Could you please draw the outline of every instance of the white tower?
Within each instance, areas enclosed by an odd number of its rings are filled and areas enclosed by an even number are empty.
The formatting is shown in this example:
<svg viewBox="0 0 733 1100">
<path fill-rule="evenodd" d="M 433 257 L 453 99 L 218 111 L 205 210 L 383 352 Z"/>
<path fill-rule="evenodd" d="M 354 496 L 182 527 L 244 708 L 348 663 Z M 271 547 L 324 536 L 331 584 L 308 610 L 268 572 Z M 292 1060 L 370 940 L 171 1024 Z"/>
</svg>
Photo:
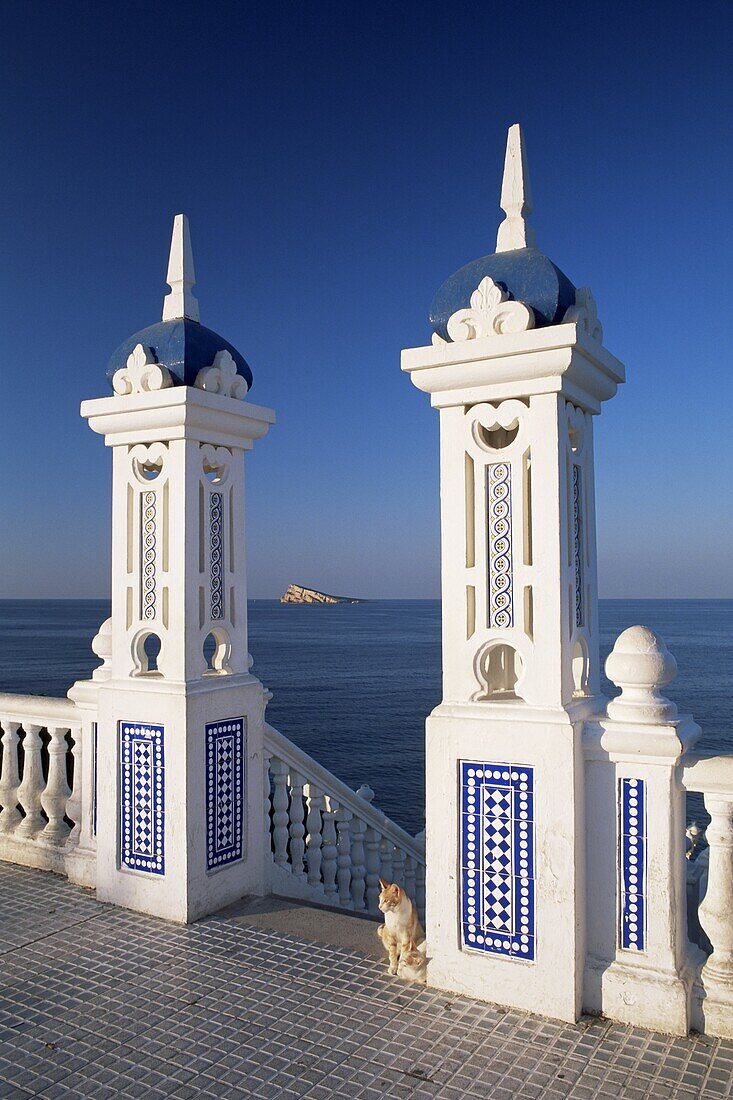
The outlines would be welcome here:
<svg viewBox="0 0 733 1100">
<path fill-rule="evenodd" d="M 200 323 L 187 218 L 175 218 L 162 322 L 136 333 L 113 354 L 108 373 L 115 395 L 82 403 L 81 414 L 113 450 L 112 600 L 110 677 L 100 684 L 96 759 L 97 889 L 100 899 L 181 921 L 190 921 L 245 894 L 263 889 L 262 743 L 265 690 L 248 668 L 243 456 L 274 422 L 273 412 L 245 401 L 253 376 L 243 357 L 227 342 Z"/>
<path fill-rule="evenodd" d="M 598 706 L 599 675 L 592 418 L 624 379 L 624 367 L 604 349 L 591 291 L 577 288 L 536 246 L 526 219 L 532 205 L 520 127 L 509 130 L 501 200 L 506 217 L 499 229 L 496 252 L 464 266 L 439 289 L 432 307 L 433 344 L 404 351 L 401 366 L 440 412 L 443 639 L 443 700 L 427 721 L 427 926 L 430 984 L 479 997 L 572 1020 L 580 1013 L 585 956 L 582 721 Z"/>
</svg>

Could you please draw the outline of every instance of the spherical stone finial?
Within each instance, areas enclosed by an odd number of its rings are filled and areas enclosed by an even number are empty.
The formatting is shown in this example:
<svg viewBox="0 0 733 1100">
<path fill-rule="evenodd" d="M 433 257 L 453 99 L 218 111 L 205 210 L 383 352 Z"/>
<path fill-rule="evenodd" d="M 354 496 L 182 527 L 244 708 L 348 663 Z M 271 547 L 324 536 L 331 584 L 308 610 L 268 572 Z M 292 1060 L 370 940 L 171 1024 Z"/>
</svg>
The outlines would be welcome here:
<svg viewBox="0 0 733 1100">
<path fill-rule="evenodd" d="M 677 664 L 662 638 L 646 627 L 639 625 L 628 628 L 620 634 L 606 661 L 605 668 L 607 677 L 621 689 L 621 694 L 609 702 L 607 709 L 608 716 L 614 720 L 652 724 L 672 721 L 677 715 L 677 706 L 663 695 L 660 689 L 672 682 L 677 672 Z"/>
<path fill-rule="evenodd" d="M 97 680 L 109 679 L 111 672 L 112 644 L 112 619 L 108 618 L 102 623 L 92 641 L 91 646 L 93 653 L 102 660 L 102 664 L 92 671 L 92 679 Z"/>
</svg>

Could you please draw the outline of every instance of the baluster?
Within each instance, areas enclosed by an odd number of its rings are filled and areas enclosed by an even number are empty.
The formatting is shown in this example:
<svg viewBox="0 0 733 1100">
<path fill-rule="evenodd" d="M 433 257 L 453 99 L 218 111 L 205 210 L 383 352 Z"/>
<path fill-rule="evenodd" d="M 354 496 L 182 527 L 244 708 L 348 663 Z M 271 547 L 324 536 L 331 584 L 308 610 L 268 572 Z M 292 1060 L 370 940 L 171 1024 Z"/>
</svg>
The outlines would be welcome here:
<svg viewBox="0 0 733 1100">
<path fill-rule="evenodd" d="M 0 806 L 3 810 L 0 814 L 0 833 L 8 834 L 14 831 L 22 819 L 18 807 L 18 789 L 20 784 L 18 763 L 19 723 L 2 718 L 0 722 L 3 729 L 2 741 L 3 753 L 2 772 L 0 776 Z"/>
<path fill-rule="evenodd" d="M 425 920 L 425 865 L 418 863 L 416 875 L 416 906 L 421 920 Z"/>
<path fill-rule="evenodd" d="M 700 922 L 714 949 L 703 968 L 701 976 L 706 995 L 703 1004 L 706 1028 L 714 1036 L 733 1037 L 733 1013 L 730 1008 L 733 1003 L 733 922 L 730 917 L 733 910 L 733 802 L 729 796 L 705 794 L 705 806 L 712 819 L 706 832 L 709 849 L 709 864 L 707 890 L 699 909 Z"/>
<path fill-rule="evenodd" d="M 334 804 L 329 797 L 328 803 L 329 807 L 322 815 L 323 820 L 322 835 L 322 846 L 321 850 L 322 858 L 321 869 L 325 893 L 329 900 L 334 900 L 337 894 L 336 879 L 338 867 L 338 855 L 335 819 Z"/>
<path fill-rule="evenodd" d="M 67 729 L 54 726 L 47 726 L 50 739 L 48 747 L 49 763 L 48 781 L 41 795 L 41 804 L 48 818 L 48 823 L 40 835 L 42 839 L 56 845 L 61 845 L 66 841 L 70 830 L 64 819 L 67 804 L 71 794 L 67 779 L 67 764 L 66 759 L 69 748 L 66 738 Z"/>
<path fill-rule="evenodd" d="M 264 787 L 263 794 L 264 819 L 265 837 L 270 836 L 270 859 L 274 859 L 274 854 L 272 850 L 272 818 L 271 814 L 272 806 L 272 800 L 271 755 L 265 751 L 263 754 L 263 783 Z"/>
<path fill-rule="evenodd" d="M 367 908 L 369 912 L 375 914 L 379 912 L 378 903 L 380 888 L 379 884 L 380 864 L 380 836 L 371 825 L 366 831 L 365 841 L 366 855 L 366 896 Z"/>
<path fill-rule="evenodd" d="M 352 870 L 350 826 L 352 814 L 346 807 L 340 806 L 337 810 L 335 815 L 338 838 L 337 844 L 338 856 L 338 870 L 337 874 L 338 882 L 339 903 L 342 907 L 353 908 L 353 903 L 351 899 L 351 884 Z"/>
<path fill-rule="evenodd" d="M 411 900 L 415 901 L 416 897 L 416 861 L 414 857 L 408 855 L 405 862 L 404 883 L 405 891 Z"/>
<path fill-rule="evenodd" d="M 364 911 L 366 907 L 365 902 L 366 869 L 365 862 L 365 843 L 366 823 L 355 817 L 352 822 L 351 831 L 352 835 L 351 858 L 351 896 L 355 911 Z"/>
<path fill-rule="evenodd" d="M 400 848 L 395 847 L 394 851 L 393 866 L 393 881 L 397 883 L 404 888 L 405 853 Z"/>
<path fill-rule="evenodd" d="M 305 848 L 304 838 L 305 834 L 303 788 L 305 780 L 299 773 L 292 771 L 290 778 L 291 787 L 290 810 L 290 859 L 292 867 L 292 873 L 298 877 L 305 877 L 304 864 L 303 860 Z"/>
<path fill-rule="evenodd" d="M 415 901 L 421 921 L 425 919 L 425 860 L 426 838 L 425 829 L 415 837 L 422 850 L 423 858 L 417 862 L 415 887 L 416 895 Z"/>
<path fill-rule="evenodd" d="M 286 763 L 278 759 L 273 759 L 270 770 L 273 778 L 273 793 L 272 800 L 273 808 L 272 829 L 275 862 L 282 867 L 288 868 L 289 812 L 289 800 L 287 782 L 288 768 Z"/>
<path fill-rule="evenodd" d="M 306 857 L 309 884 L 320 887 L 321 881 L 322 844 L 322 815 L 326 807 L 325 796 L 314 784 L 308 784 L 307 791 L 308 813 L 306 823 L 307 832 Z"/>
<path fill-rule="evenodd" d="M 66 814 L 74 824 L 69 839 L 71 841 L 78 842 L 81 829 L 82 797 L 82 732 L 80 727 L 71 730 L 71 750 L 73 761 L 73 786 L 66 807 Z"/>
<path fill-rule="evenodd" d="M 369 901 L 367 888 L 368 882 L 368 857 L 366 853 L 366 845 L 368 841 L 368 830 L 365 822 L 357 817 L 354 821 L 352 828 L 353 837 L 352 858 L 352 886 L 351 891 L 356 911 L 362 911 L 369 908 Z M 362 784 L 356 792 L 357 797 L 370 805 L 374 797 L 374 790 L 367 784 Z M 377 887 L 377 899 L 379 890 L 378 884 L 378 860 L 377 865 L 374 869 L 377 873 L 371 885 Z M 375 905 L 375 909 L 369 911 L 378 911 Z"/>
<path fill-rule="evenodd" d="M 380 850 L 380 877 L 386 882 L 391 883 L 394 881 L 393 874 L 393 855 L 394 847 L 391 841 L 385 837 L 381 839 Z"/>
<path fill-rule="evenodd" d="M 17 828 L 16 835 L 20 837 L 33 838 L 44 828 L 46 823 L 41 811 L 41 793 L 44 786 L 41 757 L 41 740 L 40 736 L 41 726 L 28 723 L 24 725 L 25 734 L 23 740 L 24 759 L 23 776 L 18 791 L 18 800 L 26 815 Z"/>
</svg>

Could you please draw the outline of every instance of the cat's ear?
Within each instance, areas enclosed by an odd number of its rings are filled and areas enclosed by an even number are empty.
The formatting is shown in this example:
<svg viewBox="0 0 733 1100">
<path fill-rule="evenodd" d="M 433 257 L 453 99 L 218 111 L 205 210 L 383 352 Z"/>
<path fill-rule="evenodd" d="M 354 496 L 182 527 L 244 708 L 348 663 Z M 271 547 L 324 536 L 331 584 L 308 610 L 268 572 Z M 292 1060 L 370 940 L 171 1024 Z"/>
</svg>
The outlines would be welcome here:
<svg viewBox="0 0 733 1100">
<path fill-rule="evenodd" d="M 386 890 L 389 888 L 390 884 L 385 880 L 380 877 L 379 880 L 380 886 L 382 890 Z"/>
</svg>

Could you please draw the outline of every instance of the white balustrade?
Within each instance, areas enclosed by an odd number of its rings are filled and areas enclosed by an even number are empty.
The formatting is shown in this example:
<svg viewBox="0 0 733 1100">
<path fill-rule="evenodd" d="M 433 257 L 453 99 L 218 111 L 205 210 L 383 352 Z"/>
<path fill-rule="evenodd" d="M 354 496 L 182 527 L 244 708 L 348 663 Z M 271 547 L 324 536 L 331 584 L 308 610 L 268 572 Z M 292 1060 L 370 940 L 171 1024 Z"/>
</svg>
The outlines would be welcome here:
<svg viewBox="0 0 733 1100">
<path fill-rule="evenodd" d="M 304 843 L 305 829 L 304 820 L 305 816 L 304 807 L 304 778 L 294 771 L 290 777 L 291 790 L 290 797 L 290 860 L 292 873 L 299 877 L 305 876 L 304 863 L 305 841 Z"/>
<path fill-rule="evenodd" d="M 705 887 L 704 874 L 697 876 L 702 893 L 698 913 L 699 922 L 713 949 L 702 968 L 700 978 L 700 1018 L 695 1023 L 707 1033 L 733 1039 L 733 756 L 695 754 L 685 758 L 681 782 L 687 790 L 702 793 L 711 821 L 706 830 L 708 849 L 697 857 L 696 863 L 707 857 L 707 882 Z"/>
<path fill-rule="evenodd" d="M 337 832 L 338 866 L 337 874 L 339 902 L 342 907 L 349 908 L 353 907 L 351 896 L 351 848 L 350 827 L 352 814 L 343 806 L 339 806 L 335 816 Z"/>
<path fill-rule="evenodd" d="M 272 852 L 272 892 L 377 915 L 380 878 L 401 883 L 416 903 L 422 917 L 424 910 L 425 855 L 423 841 L 412 837 L 371 804 L 375 793 L 366 785 L 355 792 L 269 725 L 266 729 L 266 768 L 265 785 L 273 811 L 268 814 Z"/>
<path fill-rule="evenodd" d="M 18 754 L 19 734 L 18 736 L 19 723 L 4 719 L 0 719 L 3 728 L 2 741 L 3 756 L 0 778 L 0 833 L 12 834 L 23 819 L 18 807 L 18 790 L 20 784 Z"/>
<path fill-rule="evenodd" d="M 23 775 L 18 792 L 19 801 L 23 811 L 24 817 L 17 830 L 18 837 L 33 839 L 45 828 L 45 820 L 42 813 L 41 796 L 44 784 L 41 754 L 42 747 L 41 736 L 41 726 L 28 722 L 25 727 L 25 734 L 22 745 L 24 758 Z"/>
<path fill-rule="evenodd" d="M 69 874 L 74 858 L 78 861 L 78 849 L 82 818 L 82 721 L 73 702 L 69 700 L 6 694 L 0 694 L 0 724 L 2 752 L 2 765 L 0 769 L 0 859 Z M 89 881 L 89 876 L 79 872 L 75 879 Z M 84 855 L 93 862 L 93 851 Z"/>
<path fill-rule="evenodd" d="M 283 867 L 288 865 L 289 816 L 288 771 L 287 765 L 281 760 L 275 759 L 270 766 L 270 773 L 272 777 L 273 790 L 272 799 L 273 810 L 272 819 L 272 834 L 275 862 Z"/>
<path fill-rule="evenodd" d="M 322 834 L 323 814 L 327 808 L 324 793 L 313 784 L 308 784 L 308 812 L 306 820 L 306 860 L 308 872 L 308 883 L 312 886 L 320 887 L 321 881 L 322 847 Z"/>
<path fill-rule="evenodd" d="M 335 820 L 335 811 L 329 807 L 323 814 L 322 857 L 322 872 L 324 891 L 328 901 L 336 902 L 338 893 L 336 883 L 338 867 L 338 857 L 337 838 Z"/>
<path fill-rule="evenodd" d="M 41 795 L 41 804 L 48 821 L 40 836 L 44 840 L 57 845 L 63 844 L 71 830 L 65 820 L 66 808 L 71 796 L 71 791 L 67 781 L 67 753 L 70 749 L 66 739 L 66 729 L 55 726 L 49 726 L 48 730 L 50 737 L 48 748 L 49 766 L 47 783 Z"/>
<path fill-rule="evenodd" d="M 363 911 L 365 907 L 366 872 L 364 838 L 366 831 L 366 823 L 355 817 L 352 822 L 351 831 L 352 838 L 351 849 L 351 897 L 355 911 Z"/>
</svg>

